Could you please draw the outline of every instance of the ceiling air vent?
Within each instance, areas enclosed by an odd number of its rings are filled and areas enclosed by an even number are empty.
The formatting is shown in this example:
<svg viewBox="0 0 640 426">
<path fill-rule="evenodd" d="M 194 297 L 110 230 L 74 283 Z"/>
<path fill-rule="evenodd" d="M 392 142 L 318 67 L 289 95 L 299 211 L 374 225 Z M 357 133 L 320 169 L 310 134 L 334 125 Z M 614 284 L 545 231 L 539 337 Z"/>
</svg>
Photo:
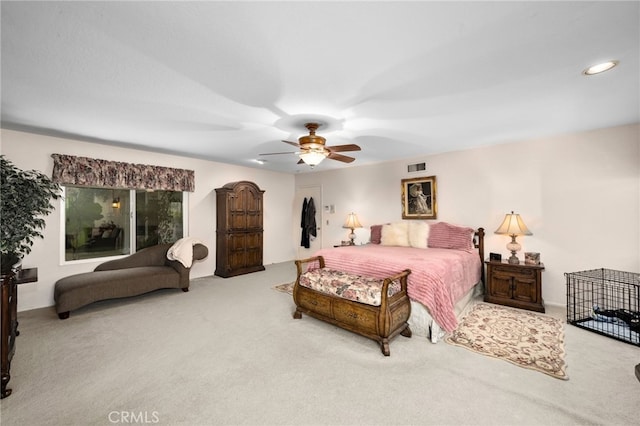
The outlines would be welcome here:
<svg viewBox="0 0 640 426">
<path fill-rule="evenodd" d="M 424 163 L 420 163 L 412 164 L 408 165 L 408 172 L 412 172 L 425 171 L 426 169 L 426 163 L 422 162 Z"/>
</svg>

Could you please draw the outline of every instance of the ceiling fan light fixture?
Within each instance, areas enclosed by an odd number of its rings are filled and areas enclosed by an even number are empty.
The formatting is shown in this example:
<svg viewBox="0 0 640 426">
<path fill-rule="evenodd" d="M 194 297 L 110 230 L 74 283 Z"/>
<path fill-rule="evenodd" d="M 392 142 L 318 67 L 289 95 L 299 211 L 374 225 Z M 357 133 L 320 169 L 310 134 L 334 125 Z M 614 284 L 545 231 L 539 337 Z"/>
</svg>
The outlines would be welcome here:
<svg viewBox="0 0 640 426">
<path fill-rule="evenodd" d="M 305 126 L 309 131 L 309 135 L 303 136 L 298 139 L 299 144 L 301 146 L 313 149 L 323 147 L 325 146 L 326 140 L 324 137 L 314 134 L 320 125 L 319 123 L 306 123 Z"/>
<path fill-rule="evenodd" d="M 305 123 L 305 127 L 309 130 L 309 135 L 298 138 L 298 143 L 285 140 L 281 141 L 287 144 L 294 146 L 301 151 L 296 153 L 299 157 L 298 164 L 304 163 L 308 165 L 312 168 L 319 164 L 326 158 L 345 163 L 352 163 L 356 158 L 341 154 L 344 152 L 355 151 L 360 151 L 361 149 L 357 144 L 347 144 L 331 146 L 326 146 L 326 139 L 315 134 L 315 130 L 319 127 L 319 123 Z M 259 154 L 262 155 L 294 154 L 290 152 L 278 152 L 274 153 Z"/>
<path fill-rule="evenodd" d="M 312 167 L 316 166 L 324 160 L 327 156 L 329 152 L 323 151 L 318 151 L 310 150 L 312 151 L 305 152 L 299 155 L 302 160 L 308 165 Z"/>
</svg>

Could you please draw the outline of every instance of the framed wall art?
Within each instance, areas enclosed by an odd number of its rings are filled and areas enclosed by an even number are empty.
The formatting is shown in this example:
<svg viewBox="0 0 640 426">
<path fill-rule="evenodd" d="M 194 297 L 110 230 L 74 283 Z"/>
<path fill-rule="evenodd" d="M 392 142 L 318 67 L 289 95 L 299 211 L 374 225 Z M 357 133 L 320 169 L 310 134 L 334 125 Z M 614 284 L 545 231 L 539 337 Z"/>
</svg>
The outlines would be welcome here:
<svg viewBox="0 0 640 426">
<path fill-rule="evenodd" d="M 437 219 L 436 176 L 430 176 L 428 177 L 413 178 L 407 179 L 402 179 L 402 219 Z"/>
</svg>

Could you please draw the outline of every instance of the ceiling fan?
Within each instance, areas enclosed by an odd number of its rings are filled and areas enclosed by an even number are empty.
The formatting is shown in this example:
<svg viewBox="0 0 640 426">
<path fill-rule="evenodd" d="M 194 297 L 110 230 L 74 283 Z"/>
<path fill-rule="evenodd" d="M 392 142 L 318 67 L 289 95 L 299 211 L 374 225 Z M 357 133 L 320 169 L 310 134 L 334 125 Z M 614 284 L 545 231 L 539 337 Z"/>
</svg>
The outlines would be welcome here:
<svg viewBox="0 0 640 426">
<path fill-rule="evenodd" d="M 314 134 L 320 124 L 316 123 L 306 123 L 305 126 L 309 131 L 309 135 L 300 137 L 298 143 L 284 140 L 282 142 L 292 145 L 300 149 L 300 152 L 284 152 L 260 154 L 261 155 L 298 154 L 300 158 L 298 164 L 306 163 L 312 167 L 312 168 L 318 164 L 326 158 L 347 163 L 353 162 L 355 158 L 337 153 L 339 152 L 360 151 L 361 149 L 358 145 L 352 144 L 329 146 L 325 146 L 326 138 Z"/>
</svg>

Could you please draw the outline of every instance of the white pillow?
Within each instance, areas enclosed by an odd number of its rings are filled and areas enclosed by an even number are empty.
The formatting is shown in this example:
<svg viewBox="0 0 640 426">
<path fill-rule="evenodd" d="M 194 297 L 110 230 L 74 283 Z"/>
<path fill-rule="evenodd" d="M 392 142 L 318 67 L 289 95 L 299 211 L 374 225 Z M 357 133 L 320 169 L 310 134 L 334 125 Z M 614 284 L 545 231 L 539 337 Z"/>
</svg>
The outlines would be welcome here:
<svg viewBox="0 0 640 426">
<path fill-rule="evenodd" d="M 423 221 L 410 221 L 409 226 L 408 232 L 410 247 L 421 248 L 427 249 L 428 245 L 428 241 L 429 231 L 430 228 L 428 223 Z"/>
<path fill-rule="evenodd" d="M 392 246 L 403 246 L 407 247 L 410 246 L 409 240 L 408 223 L 404 222 L 398 222 L 390 224 L 386 224 L 382 226 L 381 235 L 381 245 Z"/>
</svg>

